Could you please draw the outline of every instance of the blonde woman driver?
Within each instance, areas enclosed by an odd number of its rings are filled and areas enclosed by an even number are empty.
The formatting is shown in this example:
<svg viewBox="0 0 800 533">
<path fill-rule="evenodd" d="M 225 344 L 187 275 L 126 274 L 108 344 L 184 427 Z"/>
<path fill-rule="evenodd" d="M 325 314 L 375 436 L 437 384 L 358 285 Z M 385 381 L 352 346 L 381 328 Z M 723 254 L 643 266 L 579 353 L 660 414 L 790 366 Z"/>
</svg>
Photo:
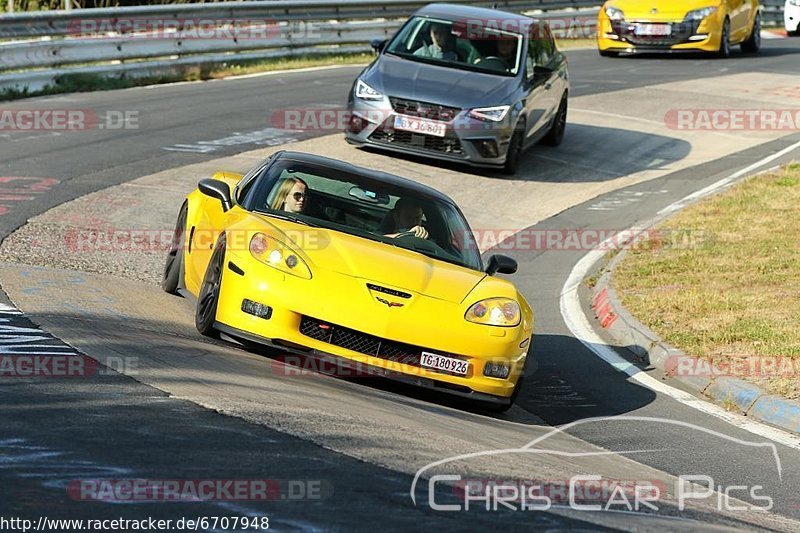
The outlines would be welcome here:
<svg viewBox="0 0 800 533">
<path fill-rule="evenodd" d="M 292 177 L 283 179 L 279 186 L 278 191 L 270 207 L 276 210 L 281 210 L 294 213 L 302 213 L 305 209 L 308 188 L 306 183 L 301 179 Z"/>
</svg>

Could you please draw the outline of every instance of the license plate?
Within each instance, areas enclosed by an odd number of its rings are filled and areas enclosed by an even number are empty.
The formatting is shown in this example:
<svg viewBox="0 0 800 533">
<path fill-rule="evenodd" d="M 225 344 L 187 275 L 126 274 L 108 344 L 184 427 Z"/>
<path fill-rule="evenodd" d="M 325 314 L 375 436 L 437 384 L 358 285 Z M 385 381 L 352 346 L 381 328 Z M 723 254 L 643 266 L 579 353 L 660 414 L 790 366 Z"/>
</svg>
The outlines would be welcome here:
<svg viewBox="0 0 800 533">
<path fill-rule="evenodd" d="M 446 127 L 444 123 L 401 115 L 397 115 L 394 121 L 394 128 L 396 129 L 435 136 L 440 137 L 445 137 Z"/>
<path fill-rule="evenodd" d="M 667 36 L 671 34 L 671 24 L 638 24 L 634 31 L 635 35 L 646 36 Z"/>
<path fill-rule="evenodd" d="M 466 376 L 468 368 L 468 362 L 463 360 L 426 352 L 422 352 L 421 357 L 421 366 L 438 370 L 446 371 Z"/>
</svg>

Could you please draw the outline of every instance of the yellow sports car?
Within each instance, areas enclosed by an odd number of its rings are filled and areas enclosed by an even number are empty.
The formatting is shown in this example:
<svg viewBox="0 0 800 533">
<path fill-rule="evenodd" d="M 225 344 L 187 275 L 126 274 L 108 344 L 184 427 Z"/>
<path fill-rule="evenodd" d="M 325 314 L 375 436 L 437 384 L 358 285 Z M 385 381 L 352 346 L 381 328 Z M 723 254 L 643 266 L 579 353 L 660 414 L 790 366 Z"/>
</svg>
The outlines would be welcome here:
<svg viewBox="0 0 800 533">
<path fill-rule="evenodd" d="M 532 334 L 533 312 L 514 284 L 493 274 L 515 272 L 518 264 L 511 258 L 494 254 L 484 266 L 472 233 L 460 210 L 451 199 L 436 190 L 405 179 L 307 153 L 278 152 L 243 176 L 225 171 L 200 181 L 198 189 L 189 194 L 181 207 L 161 286 L 167 291 L 196 297 L 196 326 L 203 335 L 222 334 L 278 348 L 284 353 L 345 361 L 396 379 L 458 395 L 499 411 L 510 406 L 518 394 Z"/>
<path fill-rule="evenodd" d="M 721 57 L 729 57 L 731 45 L 740 45 L 744 53 L 757 53 L 761 44 L 760 30 L 761 20 L 758 0 L 609 0 L 602 7 L 598 15 L 597 32 L 598 49 L 601 56 L 614 56 L 620 53 L 702 51 L 714 53 Z"/>
</svg>

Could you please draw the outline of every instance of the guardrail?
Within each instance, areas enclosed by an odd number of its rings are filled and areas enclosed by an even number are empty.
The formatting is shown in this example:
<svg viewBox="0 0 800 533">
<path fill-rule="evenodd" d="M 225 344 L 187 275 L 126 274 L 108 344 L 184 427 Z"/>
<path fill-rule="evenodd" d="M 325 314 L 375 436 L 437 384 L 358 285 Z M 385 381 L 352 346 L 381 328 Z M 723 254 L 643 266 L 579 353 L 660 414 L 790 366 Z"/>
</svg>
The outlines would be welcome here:
<svg viewBox="0 0 800 533">
<path fill-rule="evenodd" d="M 0 44 L 0 90 L 34 91 L 63 82 L 67 76 L 94 74 L 125 77 L 165 75 L 196 65 L 308 55 L 338 54 L 370 51 L 369 43 L 373 38 L 389 38 L 410 13 L 429 2 L 413 0 L 274 0 L 262 1 L 145 6 L 48 12 L 28 12 L 0 17 L 0 39 L 11 40 Z M 598 0 L 511 0 L 487 1 L 466 0 L 461 3 L 515 11 L 564 9 L 598 5 Z M 561 24 L 566 32 L 589 34 L 594 30 Z M 594 12 L 587 20 L 593 29 Z"/>
<path fill-rule="evenodd" d="M 760 3 L 762 11 L 762 19 L 765 25 L 770 26 L 778 26 L 783 27 L 784 22 L 783 17 L 784 8 L 785 4 L 785 0 L 760 0 Z"/>
<path fill-rule="evenodd" d="M 309 55 L 341 54 L 370 51 L 369 40 L 390 37 L 410 13 L 429 2 L 416 0 L 274 0 L 145 6 L 46 12 L 26 12 L 0 16 L 0 56 L 0 90 L 34 91 L 57 84 L 70 75 L 100 75 L 130 77 L 168 74 L 197 65 Z M 593 37 L 600 0 L 461 0 L 460 3 L 526 13 L 549 20 L 556 36 L 569 38 Z M 782 1 L 777 12 L 778 0 L 764 0 L 764 18 L 782 17 Z"/>
</svg>

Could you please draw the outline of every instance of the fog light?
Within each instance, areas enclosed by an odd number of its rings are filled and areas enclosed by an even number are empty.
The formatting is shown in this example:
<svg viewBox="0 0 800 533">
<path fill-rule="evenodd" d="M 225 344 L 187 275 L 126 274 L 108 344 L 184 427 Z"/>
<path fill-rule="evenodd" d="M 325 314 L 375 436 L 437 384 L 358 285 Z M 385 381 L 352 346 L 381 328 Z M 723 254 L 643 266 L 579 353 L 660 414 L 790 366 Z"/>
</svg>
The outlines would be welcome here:
<svg viewBox="0 0 800 533">
<path fill-rule="evenodd" d="M 369 122 L 357 115 L 351 115 L 348 124 L 347 128 L 349 132 L 357 134 L 361 132 L 367 125 Z"/>
<path fill-rule="evenodd" d="M 510 367 L 505 363 L 495 363 L 487 362 L 484 367 L 484 376 L 490 377 L 504 379 L 508 377 L 510 373 Z"/>
<path fill-rule="evenodd" d="M 498 149 L 497 144 L 495 140 L 476 140 L 472 141 L 474 145 L 482 157 L 487 158 L 494 158 L 498 157 Z"/>
<path fill-rule="evenodd" d="M 241 310 L 244 312 L 256 316 L 260 318 L 267 319 L 271 318 L 272 311 L 272 307 L 247 299 L 242 300 Z"/>
</svg>

